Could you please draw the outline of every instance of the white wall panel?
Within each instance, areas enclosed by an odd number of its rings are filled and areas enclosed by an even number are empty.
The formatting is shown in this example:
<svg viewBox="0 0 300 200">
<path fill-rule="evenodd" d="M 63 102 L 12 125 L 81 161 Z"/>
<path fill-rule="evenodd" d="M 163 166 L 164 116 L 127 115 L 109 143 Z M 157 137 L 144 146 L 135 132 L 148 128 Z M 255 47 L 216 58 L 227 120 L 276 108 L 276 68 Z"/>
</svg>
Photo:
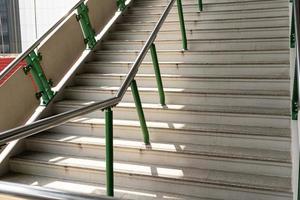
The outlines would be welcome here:
<svg viewBox="0 0 300 200">
<path fill-rule="evenodd" d="M 77 0 L 23 0 L 19 0 L 20 10 L 21 29 L 22 45 L 23 50 L 35 41 L 35 39 L 39 37 L 46 31 L 66 13 L 70 9 L 79 1 Z"/>
</svg>

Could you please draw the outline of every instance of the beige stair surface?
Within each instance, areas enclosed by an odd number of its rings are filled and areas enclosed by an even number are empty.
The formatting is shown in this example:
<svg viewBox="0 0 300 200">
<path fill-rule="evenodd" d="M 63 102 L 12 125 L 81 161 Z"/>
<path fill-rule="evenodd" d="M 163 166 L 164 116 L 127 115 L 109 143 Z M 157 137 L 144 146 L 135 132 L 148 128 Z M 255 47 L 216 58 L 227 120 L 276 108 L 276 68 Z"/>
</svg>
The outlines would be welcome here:
<svg viewBox="0 0 300 200">
<path fill-rule="evenodd" d="M 166 99 L 166 105 L 160 105 L 159 96 L 150 51 L 146 56 L 135 79 L 138 85 L 144 112 L 150 135 L 151 145 L 147 146 L 143 143 L 143 136 L 130 87 L 120 104 L 113 108 L 114 113 L 114 154 L 115 196 L 122 199 L 147 200 L 292 200 L 292 176 L 290 121 L 290 93 L 289 2 L 284 0 L 203 0 L 204 5 L 203 12 L 199 11 L 198 0 L 182 0 L 188 40 L 188 50 L 182 50 L 182 44 L 179 20 L 175 4 L 155 41 Z M 104 113 L 100 110 L 77 118 L 65 124 L 25 139 L 24 144 L 25 150 L 9 160 L 9 173 L 4 176 L 2 180 L 40 187 L 83 193 L 105 195 L 105 134 Z M 102 101 L 115 96 L 133 63 L 150 34 L 167 4 L 168 0 L 135 0 L 94 51 L 91 59 L 81 65 L 81 70 L 62 92 L 62 97 L 55 102 L 51 108 L 52 114 L 57 114 L 82 107 L 98 101 Z"/>
</svg>

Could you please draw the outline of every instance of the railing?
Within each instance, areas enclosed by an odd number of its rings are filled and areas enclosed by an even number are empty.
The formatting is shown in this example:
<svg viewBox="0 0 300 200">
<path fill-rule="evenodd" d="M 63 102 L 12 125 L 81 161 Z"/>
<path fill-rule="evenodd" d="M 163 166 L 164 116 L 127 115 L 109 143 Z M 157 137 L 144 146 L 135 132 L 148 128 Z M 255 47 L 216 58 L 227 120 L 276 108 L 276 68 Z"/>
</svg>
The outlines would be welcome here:
<svg viewBox="0 0 300 200">
<path fill-rule="evenodd" d="M 300 25 L 299 27 L 300 19 L 300 4 L 299 0 L 291 0 L 292 6 L 292 14 L 290 36 L 290 46 L 293 50 L 295 48 L 296 53 L 294 58 L 292 58 L 291 62 L 295 61 L 294 72 L 294 76 L 293 89 L 291 107 L 291 112 L 292 120 L 298 121 L 299 115 L 298 117 L 299 109 L 299 89 L 300 77 L 299 73 L 300 65 L 300 40 L 299 36 L 300 32 Z M 297 151 L 299 152 L 294 152 L 294 155 L 298 155 L 297 156 L 296 160 L 298 160 L 298 172 L 297 191 L 294 192 L 297 193 L 297 199 L 300 199 L 300 172 L 299 147 L 299 143 L 298 145 L 297 143 Z M 299 128 L 298 126 L 297 130 L 292 130 L 297 132 L 298 137 L 299 137 Z M 297 138 L 293 138 L 297 141 L 298 144 L 298 139 Z"/>
<path fill-rule="evenodd" d="M 114 198 L 104 197 L 102 197 L 89 195 L 70 193 L 63 192 L 55 190 L 36 187 L 32 188 L 34 187 L 19 184 L 3 182 L 0 181 L 0 198 L 3 199 L 18 199 L 35 200 L 39 199 L 40 200 L 118 200 Z"/>
<path fill-rule="evenodd" d="M 75 118 L 100 109 L 105 111 L 106 149 L 106 177 L 107 196 L 114 196 L 113 160 L 113 107 L 120 103 L 128 88 L 130 85 L 132 91 L 144 137 L 144 141 L 146 145 L 150 145 L 150 139 L 141 103 L 136 82 L 134 79 L 144 58 L 149 50 L 150 48 L 152 57 L 161 104 L 165 106 L 165 97 L 159 67 L 155 45 L 154 43 L 159 31 L 166 19 L 176 1 L 177 1 L 177 5 L 183 44 L 183 49 L 187 51 L 187 40 L 182 5 L 181 0 L 170 0 L 166 8 L 136 59 L 118 92 L 116 96 L 105 101 L 99 102 L 77 109 L 43 119 L 37 121 L 28 125 L 21 126 L 4 132 L 0 134 L 0 145 L 19 139 L 22 139 L 61 125 Z M 21 61 L 28 57 L 40 43 L 72 13 L 77 8 L 79 15 L 78 20 L 83 20 L 80 21 L 86 42 L 90 48 L 94 48 L 95 42 L 93 39 L 93 33 L 91 32 L 88 17 L 86 14 L 86 8 L 83 0 L 81 0 L 60 20 L 46 33 L 39 39 L 27 50 L 16 58 L 0 75 L 0 79 L 4 77 Z M 116 0 L 121 11 L 125 9 L 125 0 Z M 199 9 L 203 10 L 202 0 L 199 0 Z M 37 55 L 33 55 L 34 59 L 30 62 L 37 62 Z"/>
</svg>

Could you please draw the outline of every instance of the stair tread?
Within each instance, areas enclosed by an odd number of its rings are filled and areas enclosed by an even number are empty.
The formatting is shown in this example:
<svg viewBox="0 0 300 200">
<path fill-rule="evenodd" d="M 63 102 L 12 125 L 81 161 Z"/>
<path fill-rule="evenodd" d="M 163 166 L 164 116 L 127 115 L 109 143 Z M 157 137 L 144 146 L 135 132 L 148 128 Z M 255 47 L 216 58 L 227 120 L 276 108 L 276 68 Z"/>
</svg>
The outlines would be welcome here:
<svg viewBox="0 0 300 200">
<path fill-rule="evenodd" d="M 258 4 L 256 3 L 266 4 L 274 2 L 285 2 L 281 0 L 264 0 L 263 2 L 258 0 L 244 0 L 246 1 L 241 1 L 219 2 L 203 2 L 203 5 L 220 5 L 224 6 L 228 5 L 245 4 L 249 4 L 253 3 Z M 183 2 L 183 6 L 192 4 L 193 5 L 197 6 L 199 4 L 194 3 L 190 3 L 191 2 L 184 4 Z M 143 3 L 138 1 L 137 1 L 136 5 L 140 5 L 138 4 L 145 5 L 140 3 Z M 154 4 L 154 6 L 159 6 L 158 4 Z M 151 0 L 150 2 L 152 3 Z"/>
<path fill-rule="evenodd" d="M 289 108 L 273 108 L 255 107 L 251 107 L 229 106 L 221 106 L 199 105 L 182 105 L 168 104 L 165 106 L 163 106 L 159 104 L 143 103 L 143 108 L 146 109 L 154 109 L 174 111 L 197 112 L 206 112 L 223 113 L 248 114 L 275 115 L 290 116 L 290 112 Z M 76 108 L 92 104 L 95 101 L 73 100 L 63 100 L 58 102 L 57 103 L 56 101 L 55 106 L 67 107 L 76 107 Z M 135 104 L 130 102 L 123 102 L 119 104 L 118 103 L 117 107 L 122 108 L 135 108 Z"/>
<path fill-rule="evenodd" d="M 10 172 L 12 173 L 7 174 L 1 178 L 2 181 L 11 182 L 38 187 L 48 188 L 54 190 L 72 192 L 81 194 L 89 194 L 102 195 L 106 196 L 106 186 L 100 183 L 92 183 L 80 181 L 76 181 L 61 179 L 52 178 L 45 176 L 31 175 L 18 173 L 14 173 Z M 165 200 L 165 197 L 171 200 L 216 200 L 218 199 L 203 198 L 174 194 L 166 193 L 155 191 L 147 190 L 143 190 L 121 186 L 115 186 L 115 190 L 114 190 L 116 198 L 125 199 L 140 200 L 141 198 L 144 200 Z"/>
<path fill-rule="evenodd" d="M 256 26 L 250 27 L 233 27 L 213 28 L 204 28 L 199 27 L 195 28 L 192 29 L 188 27 L 186 30 L 188 32 L 196 32 L 194 31 L 203 32 L 227 32 L 241 32 L 252 31 L 275 30 L 289 30 L 289 26 L 277 25 L 273 25 L 275 26 L 265 27 L 259 27 L 261 26 L 254 27 Z M 121 32 L 137 32 L 152 31 L 149 29 L 137 29 L 131 28 L 133 29 L 123 30 L 115 30 L 110 33 Z M 159 32 L 180 32 L 180 29 L 170 29 L 164 30 L 164 29 Z M 142 22 L 141 24 L 137 23 L 136 26 L 142 25 Z M 267 38 L 272 38 L 275 36 L 271 36 Z M 190 40 L 194 40 L 192 39 L 187 39 Z M 123 23 L 124 24 L 119 24 L 121 25 L 125 24 Z"/>
<path fill-rule="evenodd" d="M 199 66 L 218 67 L 227 67 L 231 66 L 238 67 L 252 67 L 259 68 L 262 66 L 286 68 L 288 68 L 290 67 L 288 62 L 280 63 L 281 62 L 277 62 L 271 63 L 273 62 L 265 63 L 217 63 L 209 63 L 189 62 L 182 62 L 160 61 L 159 64 L 162 65 L 173 65 L 177 66 L 186 65 L 193 66 L 198 68 Z M 111 64 L 122 65 L 126 65 L 130 67 L 134 64 L 134 62 L 126 61 L 97 61 L 93 60 L 95 61 L 90 61 L 85 64 L 92 65 L 102 65 L 100 64 L 107 65 Z M 153 63 L 148 61 L 146 61 L 142 63 L 142 65 L 153 66 Z"/>
<path fill-rule="evenodd" d="M 200 19 L 202 20 L 194 19 L 186 19 L 185 22 L 187 23 L 194 22 L 198 23 L 217 22 L 230 22 L 243 21 L 247 21 L 266 20 L 272 20 L 288 18 L 288 16 L 286 15 L 278 15 L 276 16 L 260 16 L 256 17 L 240 18 L 233 18 L 225 19 L 227 18 L 219 19 L 220 18 L 214 19 Z M 134 24 L 145 23 L 155 23 L 158 22 L 152 19 L 143 19 L 143 21 L 139 18 L 133 22 L 130 22 L 126 21 L 127 17 L 130 17 L 130 15 L 129 15 L 125 17 L 125 21 L 119 23 L 117 24 L 121 24 L 125 23 L 126 24 L 130 23 Z M 179 19 L 168 19 L 164 22 L 168 23 L 179 22 Z"/>
<path fill-rule="evenodd" d="M 240 82 L 247 81 L 266 81 L 270 80 L 281 81 L 288 81 L 290 80 L 288 76 L 283 74 L 279 74 L 275 75 L 274 74 L 268 75 L 243 75 L 245 76 L 239 75 L 235 76 L 233 75 L 229 76 L 215 75 L 186 75 L 166 74 L 161 74 L 162 79 L 171 79 L 169 80 L 176 79 L 186 79 L 192 81 L 202 81 L 200 80 L 209 81 L 242 81 Z M 117 73 L 84 73 L 77 75 L 77 78 L 81 78 L 85 79 L 92 78 L 92 79 L 97 78 L 124 78 L 128 75 L 127 74 Z M 138 78 L 156 78 L 155 74 L 144 74 L 140 73 L 135 76 Z"/>
<path fill-rule="evenodd" d="M 214 11 L 214 12 L 226 10 L 227 11 L 238 11 L 241 9 L 237 9 L 241 6 L 245 6 L 246 8 L 246 5 L 241 5 L 234 3 L 231 3 L 225 7 L 236 6 L 238 6 L 238 8 L 231 8 L 225 9 L 215 9 L 216 6 L 208 5 L 204 4 L 204 7 L 207 9 L 203 11 L 204 13 L 210 11 Z M 165 5 L 148 5 L 150 6 L 145 5 L 143 6 L 135 6 L 130 8 L 129 10 L 132 11 L 136 11 L 136 10 L 140 11 L 152 9 L 158 9 L 159 7 L 162 9 L 163 9 L 167 6 Z M 255 10 L 260 11 L 258 10 L 265 9 L 286 8 L 288 7 L 288 4 L 284 5 L 280 5 L 284 2 L 277 2 L 278 5 L 274 4 L 275 3 L 271 4 L 273 6 L 267 7 L 259 7 L 253 8 L 253 7 L 242 9 L 243 10 Z M 190 8 L 197 8 L 198 6 L 196 2 L 195 3 L 189 4 L 183 6 L 185 9 Z M 259 4 L 266 4 L 265 2 L 259 1 Z M 243 4 L 251 4 L 253 3 L 249 3 L 241 2 Z M 254 5 L 258 5 L 258 3 L 256 1 Z M 176 3 L 173 7 L 177 7 Z M 225 6 L 223 5 L 221 5 L 222 8 Z M 270 5 L 269 3 L 268 5 Z"/>
<path fill-rule="evenodd" d="M 236 147 L 225 146 L 211 145 L 199 145 L 183 143 L 166 143 L 152 142 L 150 148 L 147 148 L 142 141 L 139 141 L 131 139 L 115 138 L 114 141 L 114 146 L 119 148 L 126 149 L 136 150 L 139 152 L 148 151 L 155 152 L 174 153 L 177 155 L 179 154 L 189 156 L 207 156 L 227 158 L 234 159 L 250 160 L 269 162 L 275 162 L 289 164 L 290 162 L 290 152 L 286 151 L 282 151 L 259 149 Z M 59 145 L 68 144 L 75 144 L 96 146 L 100 146 L 105 147 L 105 138 L 101 137 L 86 136 L 80 135 L 61 133 L 54 133 L 50 132 L 37 135 L 27 139 L 32 144 L 34 141 L 41 142 L 41 141 L 58 143 Z"/>
<path fill-rule="evenodd" d="M 161 122 L 147 121 L 147 125 L 151 132 L 159 129 L 171 131 L 187 131 L 191 134 L 199 134 L 199 132 L 204 132 L 238 134 L 252 135 L 263 136 L 268 136 L 277 137 L 290 138 L 290 129 L 282 128 L 263 127 L 245 126 L 233 125 L 213 124 L 209 124 L 199 123 L 195 124 L 191 123 L 172 123 L 168 122 L 168 123 Z M 71 121 L 66 125 L 73 126 L 104 126 L 104 119 L 98 118 L 85 117 L 83 118 L 79 118 Z M 128 120 L 114 119 L 114 126 L 120 126 L 136 128 L 140 127 L 139 121 L 133 120 Z"/>
<path fill-rule="evenodd" d="M 189 10 L 185 11 L 185 14 L 191 14 L 189 13 L 197 14 L 214 15 L 224 14 L 229 13 L 252 13 L 263 12 L 274 11 L 278 10 L 288 12 L 288 7 L 284 6 L 280 6 L 282 7 L 272 7 L 268 8 L 252 9 L 254 8 L 246 9 L 238 9 L 218 10 L 206 10 L 202 11 L 196 10 L 194 12 Z M 134 15 L 135 13 L 135 11 L 133 10 L 128 10 L 131 12 L 127 12 L 131 15 Z M 159 11 L 155 13 L 155 14 L 160 15 L 161 15 L 161 11 L 160 13 Z M 149 12 L 148 14 L 154 14 L 154 13 Z M 137 14 L 135 15 L 139 15 L 141 14 Z M 173 12 L 173 13 L 177 13 L 175 12 Z M 172 14 L 172 10 L 171 12 Z"/>
<path fill-rule="evenodd" d="M 188 41 L 193 42 L 206 42 L 213 43 L 213 42 L 217 43 L 222 42 L 226 42 L 230 41 L 232 42 L 237 41 L 235 42 L 249 41 L 262 42 L 266 42 L 271 41 L 271 42 L 276 40 L 281 41 L 286 41 L 290 38 L 286 37 L 269 37 L 267 38 L 261 37 L 253 38 L 237 38 L 219 39 L 210 39 L 188 39 Z M 136 39 L 129 40 L 121 39 L 111 39 L 103 42 L 102 44 L 106 44 L 123 43 L 134 43 L 145 44 L 146 40 Z M 156 43 L 165 42 L 182 42 L 182 40 L 178 39 L 156 39 Z"/>
<path fill-rule="evenodd" d="M 152 178 L 166 179 L 170 181 L 181 181 L 190 182 L 194 184 L 201 183 L 215 184 L 223 186 L 237 187 L 275 191 L 290 192 L 290 178 L 260 175 L 237 173 L 215 170 L 199 169 L 183 167 L 163 166 L 164 165 L 141 164 L 133 162 L 121 161 L 114 161 L 114 168 L 115 174 L 121 174 L 131 176 L 139 176 Z M 96 171 L 105 171 L 105 161 L 102 159 L 88 158 L 84 158 L 76 156 L 71 156 L 60 154 L 56 154 L 36 152 L 26 152 L 14 158 L 9 162 L 16 162 L 20 164 L 27 162 L 34 165 L 39 164 L 50 166 L 64 167 L 81 169 L 86 169 Z"/>
<path fill-rule="evenodd" d="M 274 91 L 270 90 L 244 90 L 212 89 L 193 89 L 171 88 L 166 88 L 165 86 L 164 90 L 166 93 L 170 93 L 191 94 L 199 95 L 203 94 L 208 95 L 208 94 L 223 95 L 240 95 L 263 96 L 284 97 L 288 97 L 289 95 L 289 91 L 283 91 L 285 90 L 280 91 L 278 90 Z M 73 87 L 69 87 L 65 90 L 72 91 L 79 91 L 90 92 L 103 91 L 116 92 L 121 87 L 119 86 L 71 86 Z M 139 91 L 142 92 L 158 92 L 157 88 L 151 88 L 139 87 Z M 127 89 L 130 91 L 130 88 Z"/>
<path fill-rule="evenodd" d="M 195 54 L 199 55 L 206 54 L 222 54 L 226 55 L 231 54 L 247 54 L 245 55 L 254 54 L 283 54 L 281 53 L 289 54 L 290 49 L 273 49 L 271 50 L 248 50 L 242 51 L 238 50 L 218 51 L 212 51 L 192 50 L 187 51 L 181 50 L 157 50 L 158 55 L 159 54 L 161 53 L 168 54 L 178 54 L 183 55 L 181 54 L 188 55 Z M 94 52 L 96 53 L 94 54 L 116 54 L 125 53 L 123 54 L 130 53 L 137 54 L 141 51 L 127 50 L 99 50 Z"/>
</svg>

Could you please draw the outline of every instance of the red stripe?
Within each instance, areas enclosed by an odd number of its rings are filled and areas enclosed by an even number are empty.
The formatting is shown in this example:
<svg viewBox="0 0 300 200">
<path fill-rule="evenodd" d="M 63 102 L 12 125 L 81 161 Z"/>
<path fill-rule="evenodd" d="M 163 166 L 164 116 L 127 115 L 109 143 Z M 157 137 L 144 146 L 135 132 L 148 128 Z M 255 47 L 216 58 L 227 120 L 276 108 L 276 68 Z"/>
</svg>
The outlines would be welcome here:
<svg viewBox="0 0 300 200">
<path fill-rule="evenodd" d="M 24 66 L 27 64 L 23 61 L 21 62 L 7 75 L 4 79 L 0 80 L 0 86 L 12 76 L 17 70 L 23 66 Z M 0 58 L 0 71 L 1 71 L 7 67 L 14 59 L 15 58 Z"/>
</svg>

